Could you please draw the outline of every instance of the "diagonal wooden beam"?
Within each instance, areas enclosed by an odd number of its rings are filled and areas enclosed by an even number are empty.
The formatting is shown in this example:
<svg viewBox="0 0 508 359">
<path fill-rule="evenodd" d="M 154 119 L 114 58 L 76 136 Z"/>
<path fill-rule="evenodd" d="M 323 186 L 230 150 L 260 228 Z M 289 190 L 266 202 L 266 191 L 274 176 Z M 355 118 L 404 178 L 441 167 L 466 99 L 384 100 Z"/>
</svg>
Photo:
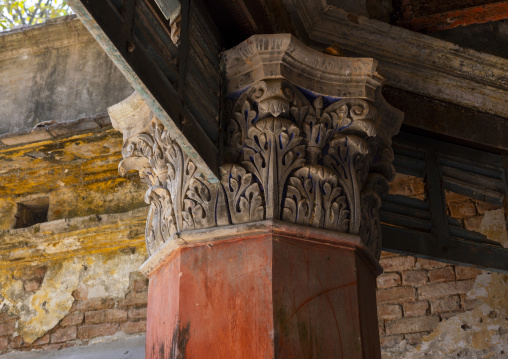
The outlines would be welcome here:
<svg viewBox="0 0 508 359">
<path fill-rule="evenodd" d="M 500 1 L 498 2 L 445 12 L 430 15 L 399 22 L 399 25 L 405 28 L 420 32 L 427 32 L 440 31 L 462 26 L 466 26 L 501 20 L 508 18 L 508 1 Z"/>
</svg>

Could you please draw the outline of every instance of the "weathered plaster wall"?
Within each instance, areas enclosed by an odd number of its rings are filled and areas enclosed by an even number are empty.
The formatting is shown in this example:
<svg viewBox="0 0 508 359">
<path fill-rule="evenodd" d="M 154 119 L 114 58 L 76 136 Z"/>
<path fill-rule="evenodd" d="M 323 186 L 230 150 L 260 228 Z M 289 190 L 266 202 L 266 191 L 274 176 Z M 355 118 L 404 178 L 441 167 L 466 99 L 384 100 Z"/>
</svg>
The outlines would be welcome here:
<svg viewBox="0 0 508 359">
<path fill-rule="evenodd" d="M 131 94 L 131 87 L 84 27 L 73 15 L 24 29 L 17 29 L 0 34 L 0 86 L 2 90 L 0 101 L 0 353 L 38 349 L 47 350 L 126 338 L 145 331 L 147 281 L 137 270 L 146 257 L 144 231 L 147 209 L 143 199 L 145 190 L 137 175 L 118 176 L 118 164 L 121 159 L 122 135 L 113 130 L 108 116 L 99 114 Z M 14 229 L 20 203 L 30 203 L 44 197 L 49 201 L 47 221 L 24 228 Z M 35 127 L 41 121 L 50 121 Z"/>
<path fill-rule="evenodd" d="M 111 129 L 109 118 L 94 117 L 76 122 L 71 128 L 65 123 L 50 125 L 49 138 L 33 142 L 38 131 L 1 137 L 0 149 L 0 353 L 15 350 L 52 349 L 124 338 L 145 331 L 146 305 L 146 280 L 137 270 L 146 257 L 144 238 L 144 225 L 148 211 L 143 200 L 145 190 L 137 175 L 120 177 L 117 170 L 121 155 L 122 138 L 119 133 Z M 25 228 L 13 229 L 18 203 L 42 197 L 49 198 L 48 221 Z"/>
<path fill-rule="evenodd" d="M 383 253 L 381 263 L 385 271 L 378 279 L 378 311 L 383 358 L 504 358 L 508 357 L 508 275 L 492 273 L 476 269 L 409 257 Z M 453 193 L 447 193 L 448 209 L 452 216 L 460 219 L 466 228 L 480 232 L 507 247 L 508 238 L 504 211 Z M 419 197 L 423 195 L 421 180 L 399 175 L 391 187 L 391 192 Z"/>
<path fill-rule="evenodd" d="M 29 265 L 14 269 L 4 269 L 0 271 L 0 300 L 0 350 L 5 351 L 9 349 L 54 349 L 87 344 L 94 340 L 110 340 L 145 331 L 147 281 L 137 270 L 146 257 L 146 250 L 141 246 L 103 253 L 92 253 L 84 256 L 63 258 L 33 266 Z"/>
<path fill-rule="evenodd" d="M 107 213 L 121 213 L 144 205 L 144 195 L 145 189 L 138 176 L 133 174 L 126 177 L 120 177 L 118 173 L 118 164 L 121 158 L 122 135 L 107 125 L 103 127 L 76 134 L 66 135 L 43 141 L 0 147 L 0 226 L 0 230 L 13 228 L 18 203 L 42 197 L 49 197 L 48 221 L 60 219 Z M 94 122 L 93 118 L 87 121 Z"/>
<path fill-rule="evenodd" d="M 13 30 L 0 33 L 0 87 L 3 91 L 0 100 L 0 134 L 32 128 L 38 123 L 45 121 L 66 121 L 94 115 L 100 112 L 105 112 L 108 107 L 126 98 L 133 91 L 127 81 L 77 18 L 72 15 L 27 28 Z"/>
</svg>

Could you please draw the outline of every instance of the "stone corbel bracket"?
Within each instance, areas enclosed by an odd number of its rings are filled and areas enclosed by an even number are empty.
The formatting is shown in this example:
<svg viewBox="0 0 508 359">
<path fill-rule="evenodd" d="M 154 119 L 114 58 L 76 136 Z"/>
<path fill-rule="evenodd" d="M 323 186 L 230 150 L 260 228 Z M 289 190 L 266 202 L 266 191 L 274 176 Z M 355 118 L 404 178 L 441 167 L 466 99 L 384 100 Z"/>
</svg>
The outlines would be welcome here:
<svg viewBox="0 0 508 359">
<path fill-rule="evenodd" d="M 137 94 L 109 109 L 113 126 L 124 133 L 123 161 L 120 165 L 120 173 L 136 169 L 149 188 L 144 199 L 150 206 L 145 234 L 149 253 L 154 254 L 177 234 L 189 230 L 268 220 L 276 220 L 360 236 L 364 244 L 378 257 L 381 244 L 378 211 L 380 204 L 379 193 L 387 189 L 387 183 L 394 175 L 391 137 L 398 132 L 404 115 L 384 101 L 380 91 L 383 79 L 376 73 L 376 61 L 372 59 L 334 57 L 309 49 L 289 34 L 255 35 L 234 48 L 223 53 L 223 66 L 230 110 L 226 117 L 225 141 L 220 183 L 209 183 Z"/>
</svg>

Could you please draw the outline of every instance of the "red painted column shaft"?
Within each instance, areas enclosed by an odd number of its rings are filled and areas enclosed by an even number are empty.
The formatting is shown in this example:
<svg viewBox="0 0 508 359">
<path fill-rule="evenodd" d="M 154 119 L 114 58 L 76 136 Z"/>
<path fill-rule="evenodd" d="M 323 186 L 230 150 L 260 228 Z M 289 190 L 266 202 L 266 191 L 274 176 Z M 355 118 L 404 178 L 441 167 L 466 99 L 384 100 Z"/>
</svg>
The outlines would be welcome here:
<svg viewBox="0 0 508 359">
<path fill-rule="evenodd" d="M 321 231 L 317 237 L 312 236 L 312 229 L 301 230 L 298 226 L 285 225 L 281 230 L 269 229 L 251 234 L 201 241 L 195 244 L 176 248 L 150 274 L 146 352 L 147 358 L 380 358 L 375 292 L 375 278 L 379 272 L 379 266 L 358 242 L 351 241 L 352 236 L 344 235 L 344 240 L 335 234 L 333 240 L 328 240 Z"/>
</svg>

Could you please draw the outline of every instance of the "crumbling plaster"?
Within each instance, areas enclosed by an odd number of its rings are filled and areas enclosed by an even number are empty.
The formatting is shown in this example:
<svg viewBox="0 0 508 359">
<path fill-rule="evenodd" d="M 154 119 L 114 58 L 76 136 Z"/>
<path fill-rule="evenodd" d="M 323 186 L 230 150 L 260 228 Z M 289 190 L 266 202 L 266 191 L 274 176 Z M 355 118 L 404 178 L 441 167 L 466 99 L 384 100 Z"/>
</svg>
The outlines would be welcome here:
<svg viewBox="0 0 508 359">
<path fill-rule="evenodd" d="M 472 288 L 467 294 L 467 299 L 474 301 L 475 305 L 472 310 L 458 314 L 448 319 L 443 320 L 430 334 L 424 337 L 419 345 L 411 346 L 406 339 L 394 347 L 384 351 L 383 358 L 417 359 L 434 358 L 502 359 L 508 357 L 508 275 L 483 271 L 476 279 Z M 478 229 L 490 239 L 498 241 L 508 248 L 508 237 L 504 209 L 486 211 Z"/>
<path fill-rule="evenodd" d="M 129 274 L 136 271 L 145 259 L 145 252 L 141 250 L 133 253 L 117 252 L 103 253 L 75 258 L 69 258 L 64 261 L 52 262 L 48 264 L 48 269 L 38 290 L 33 293 L 24 290 L 24 281 L 16 275 L 16 270 L 4 270 L 0 273 L 2 302 L 0 304 L 0 311 L 21 317 L 16 324 L 16 333 L 22 336 L 26 343 L 32 343 L 50 330 L 69 313 L 74 301 L 73 292 L 77 290 L 86 290 L 89 298 L 100 298 L 104 297 L 119 299 L 125 297 L 129 284 Z"/>
</svg>

